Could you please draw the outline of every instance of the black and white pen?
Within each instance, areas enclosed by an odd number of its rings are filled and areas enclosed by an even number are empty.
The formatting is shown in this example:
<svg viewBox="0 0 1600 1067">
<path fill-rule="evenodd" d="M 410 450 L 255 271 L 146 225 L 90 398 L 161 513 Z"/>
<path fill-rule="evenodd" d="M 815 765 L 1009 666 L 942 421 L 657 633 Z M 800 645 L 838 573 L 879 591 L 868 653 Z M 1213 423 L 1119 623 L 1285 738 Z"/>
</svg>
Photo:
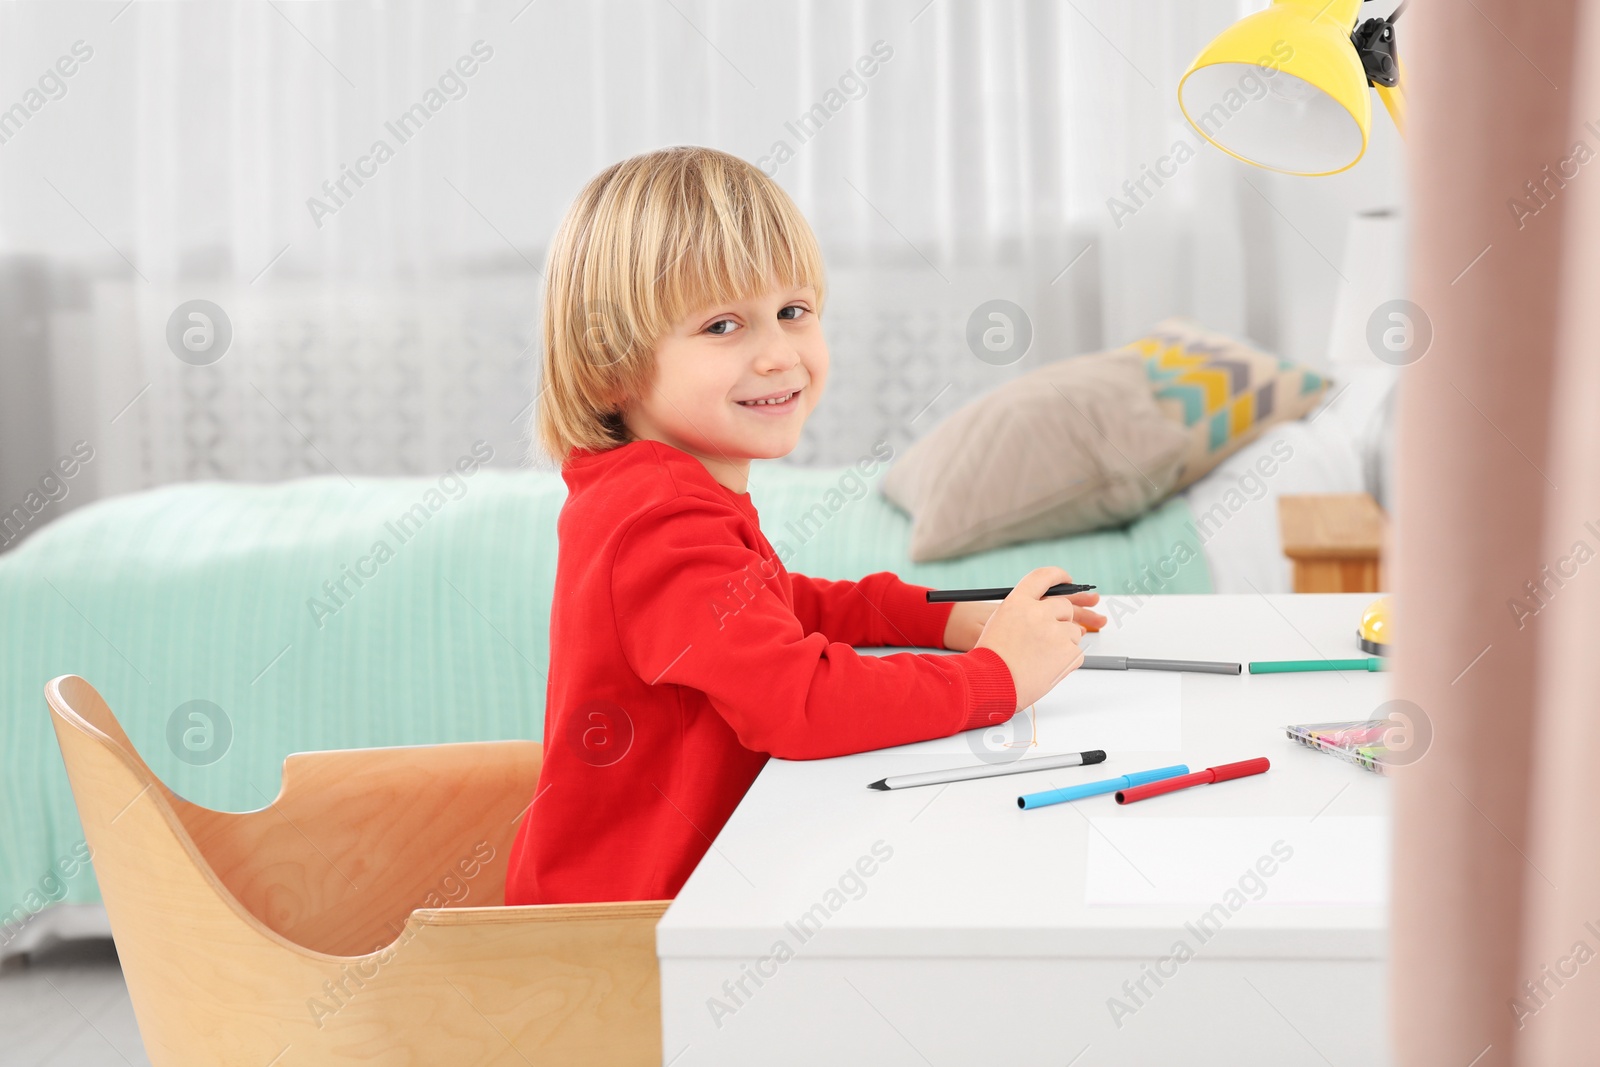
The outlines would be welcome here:
<svg viewBox="0 0 1600 1067">
<path fill-rule="evenodd" d="M 869 788 L 877 790 L 889 790 L 1038 771 L 1096 764 L 1105 761 L 1106 753 L 1102 750 L 1092 750 L 1084 752 L 1017 760 L 1009 763 L 974 766 L 893 776 L 869 784 Z"/>
</svg>

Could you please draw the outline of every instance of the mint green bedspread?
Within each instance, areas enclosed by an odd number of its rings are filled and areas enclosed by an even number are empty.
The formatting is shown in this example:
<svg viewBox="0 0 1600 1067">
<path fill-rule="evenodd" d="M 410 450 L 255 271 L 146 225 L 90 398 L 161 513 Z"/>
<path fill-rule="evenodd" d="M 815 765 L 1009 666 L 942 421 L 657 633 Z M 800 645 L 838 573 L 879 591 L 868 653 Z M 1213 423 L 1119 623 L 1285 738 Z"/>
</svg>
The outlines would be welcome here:
<svg viewBox="0 0 1600 1067">
<path fill-rule="evenodd" d="M 430 478 L 312 478 L 277 484 L 189 483 L 103 500 L 61 518 L 0 559 L 0 928 L 55 901 L 97 902 L 98 890 L 87 869 L 62 885 L 52 873 L 81 846 L 82 834 L 43 696 L 45 681 L 67 672 L 84 676 L 102 693 L 146 761 L 178 793 L 208 807 L 241 811 L 263 807 L 277 794 L 283 758 L 296 751 L 541 736 L 550 603 L 556 562 L 555 523 L 566 489 L 555 473 L 481 471 L 453 497 Z M 845 470 L 756 464 L 750 489 L 770 541 L 789 544 L 788 568 L 819 577 L 854 578 L 887 568 L 914 582 L 938 586 L 1008 586 L 1033 567 L 1054 563 L 1107 590 L 1118 589 L 1184 542 L 1194 555 L 1162 592 L 1208 593 L 1212 586 L 1185 501 L 1174 499 L 1125 528 L 1015 546 L 928 565 L 908 561 L 909 519 L 874 490 L 863 494 Z"/>
</svg>

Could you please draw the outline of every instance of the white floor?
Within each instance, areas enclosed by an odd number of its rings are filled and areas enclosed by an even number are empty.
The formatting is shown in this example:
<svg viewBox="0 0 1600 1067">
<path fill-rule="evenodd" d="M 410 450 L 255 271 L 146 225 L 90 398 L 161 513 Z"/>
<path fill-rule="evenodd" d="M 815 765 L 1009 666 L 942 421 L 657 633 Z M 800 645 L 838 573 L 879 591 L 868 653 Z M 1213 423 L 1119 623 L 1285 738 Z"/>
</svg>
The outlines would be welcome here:
<svg viewBox="0 0 1600 1067">
<path fill-rule="evenodd" d="M 149 1067 L 113 944 L 109 939 L 65 941 L 27 957 L 7 959 L 0 967 L 0 1067 Z"/>
</svg>

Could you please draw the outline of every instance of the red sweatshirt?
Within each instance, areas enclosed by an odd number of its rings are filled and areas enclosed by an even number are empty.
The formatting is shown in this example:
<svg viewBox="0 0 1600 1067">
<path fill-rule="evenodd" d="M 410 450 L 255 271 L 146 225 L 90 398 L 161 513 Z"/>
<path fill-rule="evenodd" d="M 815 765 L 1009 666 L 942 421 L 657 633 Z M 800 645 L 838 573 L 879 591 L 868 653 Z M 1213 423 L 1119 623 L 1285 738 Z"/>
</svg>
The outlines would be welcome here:
<svg viewBox="0 0 1600 1067">
<path fill-rule="evenodd" d="M 559 555 L 552 608 L 542 773 L 510 854 L 505 898 L 507 905 L 674 898 L 769 758 L 822 758 L 925 740 L 1008 720 L 1015 710 L 1014 682 L 1003 660 L 989 648 L 952 655 L 860 655 L 851 645 L 940 647 L 952 604 L 927 604 L 924 590 L 883 571 L 854 582 L 815 579 L 788 572 L 762 533 L 750 495 L 724 488 L 694 456 L 661 442 L 642 440 L 601 452 L 575 451 L 562 470 L 569 492 L 558 520 Z"/>
</svg>

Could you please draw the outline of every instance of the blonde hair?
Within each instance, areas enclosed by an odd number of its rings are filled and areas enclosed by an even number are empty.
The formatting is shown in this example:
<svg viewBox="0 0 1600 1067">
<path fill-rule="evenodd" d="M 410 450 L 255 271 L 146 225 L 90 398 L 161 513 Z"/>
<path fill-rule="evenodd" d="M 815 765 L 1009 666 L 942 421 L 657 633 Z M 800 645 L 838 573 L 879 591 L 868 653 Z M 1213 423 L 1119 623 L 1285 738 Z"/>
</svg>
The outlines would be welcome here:
<svg viewBox="0 0 1600 1067">
<path fill-rule="evenodd" d="M 544 355 L 536 418 L 536 443 L 560 465 L 576 447 L 602 452 L 632 439 L 622 419 L 622 405 L 646 391 L 654 373 L 654 346 L 686 315 L 699 308 L 765 292 L 774 276 L 785 287 L 814 286 L 819 316 L 825 294 L 823 266 L 815 236 L 787 193 L 759 169 L 728 153 L 702 147 L 678 146 L 642 154 L 609 166 L 589 182 L 573 203 L 553 239 L 546 266 L 543 319 Z"/>
</svg>

